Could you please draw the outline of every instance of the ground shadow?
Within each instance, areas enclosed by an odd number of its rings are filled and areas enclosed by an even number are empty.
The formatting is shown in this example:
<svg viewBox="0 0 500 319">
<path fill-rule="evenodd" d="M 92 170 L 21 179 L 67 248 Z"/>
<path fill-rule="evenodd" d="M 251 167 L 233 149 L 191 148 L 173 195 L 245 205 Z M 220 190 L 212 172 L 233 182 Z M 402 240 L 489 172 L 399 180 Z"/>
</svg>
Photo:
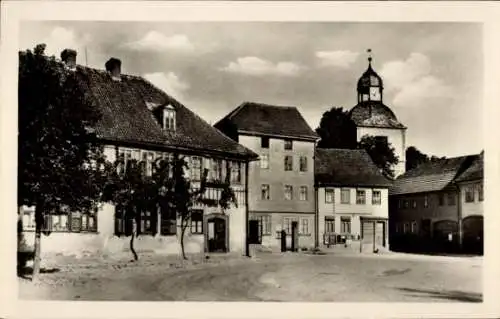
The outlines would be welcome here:
<svg viewBox="0 0 500 319">
<path fill-rule="evenodd" d="M 478 293 L 474 293 L 458 291 L 433 290 L 420 289 L 406 288 L 396 288 L 399 290 L 407 293 L 412 296 L 420 297 L 425 296 L 434 298 L 443 299 L 462 302 L 482 302 L 483 300 L 482 294 Z"/>
<path fill-rule="evenodd" d="M 23 267 L 25 268 L 18 269 L 18 277 L 20 277 L 24 279 L 31 279 L 33 272 L 33 268 L 31 267 Z M 41 274 L 47 274 L 59 272 L 61 270 L 58 268 L 41 268 L 40 271 Z"/>
</svg>

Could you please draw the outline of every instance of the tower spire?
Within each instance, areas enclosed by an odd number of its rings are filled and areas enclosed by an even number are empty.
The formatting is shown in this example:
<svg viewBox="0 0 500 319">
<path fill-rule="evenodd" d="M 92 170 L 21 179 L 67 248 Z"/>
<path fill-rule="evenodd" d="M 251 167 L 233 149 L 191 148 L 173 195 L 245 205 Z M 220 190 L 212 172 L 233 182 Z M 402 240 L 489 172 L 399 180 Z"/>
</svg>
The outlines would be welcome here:
<svg viewBox="0 0 500 319">
<path fill-rule="evenodd" d="M 367 50 L 368 55 L 368 59 L 369 65 L 371 68 L 372 56 L 372 51 L 369 47 Z"/>
</svg>

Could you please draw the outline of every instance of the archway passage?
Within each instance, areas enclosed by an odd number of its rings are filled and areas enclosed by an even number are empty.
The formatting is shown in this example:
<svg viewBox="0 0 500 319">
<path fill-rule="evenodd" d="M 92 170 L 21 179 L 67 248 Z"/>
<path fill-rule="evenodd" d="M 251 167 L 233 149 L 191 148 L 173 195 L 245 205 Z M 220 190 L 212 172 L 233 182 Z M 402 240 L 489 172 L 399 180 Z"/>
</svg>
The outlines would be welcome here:
<svg viewBox="0 0 500 319">
<path fill-rule="evenodd" d="M 207 241 L 207 248 L 208 252 L 228 252 L 228 241 L 227 220 L 222 216 L 212 216 L 207 219 L 207 226 L 208 230 L 206 239 Z"/>
<path fill-rule="evenodd" d="M 435 222 L 433 226 L 433 250 L 438 252 L 451 253 L 456 251 L 458 247 L 458 222 L 451 220 L 441 220 Z"/>
<path fill-rule="evenodd" d="M 473 215 L 474 216 L 469 216 L 463 219 L 462 223 L 463 231 L 463 245 L 462 245 L 464 252 L 476 254 L 483 254 L 483 216 Z"/>
</svg>

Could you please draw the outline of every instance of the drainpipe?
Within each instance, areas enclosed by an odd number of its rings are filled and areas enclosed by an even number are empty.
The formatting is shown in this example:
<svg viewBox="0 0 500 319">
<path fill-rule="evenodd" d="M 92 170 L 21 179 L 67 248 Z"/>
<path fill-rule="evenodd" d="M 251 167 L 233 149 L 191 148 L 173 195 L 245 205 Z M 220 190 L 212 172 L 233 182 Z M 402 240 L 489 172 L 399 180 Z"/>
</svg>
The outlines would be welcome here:
<svg viewBox="0 0 500 319">
<path fill-rule="evenodd" d="M 246 233 L 245 240 L 245 256 L 250 257 L 249 244 L 249 236 L 248 231 L 249 225 L 249 189 L 248 185 L 249 185 L 248 181 L 249 175 L 249 161 L 246 161 L 245 164 L 245 235 Z"/>
<path fill-rule="evenodd" d="M 463 240 L 463 233 L 462 216 L 463 214 L 462 209 L 462 205 L 461 190 L 458 184 L 456 185 L 457 191 L 457 208 L 458 228 L 459 244 L 459 248 L 460 252 L 462 250 Z"/>
<path fill-rule="evenodd" d="M 314 190 L 315 194 L 315 230 L 316 234 L 315 239 L 315 248 L 319 248 L 319 211 L 318 206 L 319 196 L 318 188 L 315 184 Z"/>
</svg>

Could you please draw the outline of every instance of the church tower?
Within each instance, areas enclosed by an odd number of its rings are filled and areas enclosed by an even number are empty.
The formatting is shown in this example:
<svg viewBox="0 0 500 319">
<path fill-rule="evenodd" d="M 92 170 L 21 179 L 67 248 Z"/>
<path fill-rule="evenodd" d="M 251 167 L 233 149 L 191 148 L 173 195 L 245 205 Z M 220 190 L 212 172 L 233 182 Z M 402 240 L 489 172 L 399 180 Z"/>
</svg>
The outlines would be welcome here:
<svg viewBox="0 0 500 319">
<path fill-rule="evenodd" d="M 399 162 L 394 168 L 395 176 L 397 177 L 405 172 L 405 158 L 406 144 L 405 140 L 407 128 L 399 121 L 391 109 L 383 103 L 383 79 L 372 69 L 372 60 L 371 51 L 369 48 L 368 67 L 359 79 L 357 85 L 357 105 L 352 108 L 349 114 L 356 126 L 357 136 L 357 141 L 360 141 L 363 136 L 369 135 L 384 139 L 394 147 L 396 156 L 398 157 Z"/>
</svg>

